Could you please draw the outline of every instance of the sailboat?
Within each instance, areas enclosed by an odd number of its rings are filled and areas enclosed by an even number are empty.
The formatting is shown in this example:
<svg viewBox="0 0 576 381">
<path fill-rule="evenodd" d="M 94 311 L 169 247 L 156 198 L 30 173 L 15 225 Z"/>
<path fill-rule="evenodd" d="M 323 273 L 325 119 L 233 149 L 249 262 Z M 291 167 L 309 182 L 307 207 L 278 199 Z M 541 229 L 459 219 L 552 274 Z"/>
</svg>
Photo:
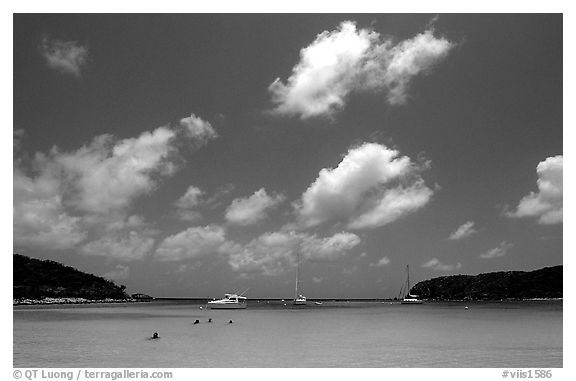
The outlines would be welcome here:
<svg viewBox="0 0 576 381">
<path fill-rule="evenodd" d="M 418 299 L 418 296 L 410 294 L 410 286 L 409 269 L 409 265 L 407 265 L 406 268 L 407 278 L 405 283 L 402 287 L 399 294 L 398 299 L 402 300 L 401 301 L 401 304 L 421 304 L 424 302 L 420 299 Z"/>
<path fill-rule="evenodd" d="M 299 279 L 300 257 L 300 252 L 298 249 L 297 256 L 296 276 L 295 287 L 295 294 L 293 302 L 293 305 L 305 305 L 307 304 L 307 300 L 305 296 L 301 295 L 299 292 Z"/>
</svg>

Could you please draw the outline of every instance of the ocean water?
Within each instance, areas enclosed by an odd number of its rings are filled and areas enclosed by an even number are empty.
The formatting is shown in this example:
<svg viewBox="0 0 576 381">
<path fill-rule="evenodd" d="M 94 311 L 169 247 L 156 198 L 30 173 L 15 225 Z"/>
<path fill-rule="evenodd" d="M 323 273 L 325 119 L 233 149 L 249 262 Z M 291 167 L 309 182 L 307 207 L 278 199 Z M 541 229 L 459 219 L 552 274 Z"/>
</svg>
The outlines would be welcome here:
<svg viewBox="0 0 576 381">
<path fill-rule="evenodd" d="M 43 306 L 15 306 L 13 310 L 13 367 L 264 367 L 475 367 L 540 368 L 563 367 L 562 301 L 426 303 L 422 305 L 405 305 L 375 302 L 326 302 L 322 305 L 297 308 L 271 302 L 250 302 L 247 310 L 209 310 L 191 302 L 171 302 L 155 301 L 150 303 L 95 305 Z M 162 337 L 158 340 L 148 340 L 154 331 Z M 201 324 L 192 324 L 197 318 Z"/>
</svg>

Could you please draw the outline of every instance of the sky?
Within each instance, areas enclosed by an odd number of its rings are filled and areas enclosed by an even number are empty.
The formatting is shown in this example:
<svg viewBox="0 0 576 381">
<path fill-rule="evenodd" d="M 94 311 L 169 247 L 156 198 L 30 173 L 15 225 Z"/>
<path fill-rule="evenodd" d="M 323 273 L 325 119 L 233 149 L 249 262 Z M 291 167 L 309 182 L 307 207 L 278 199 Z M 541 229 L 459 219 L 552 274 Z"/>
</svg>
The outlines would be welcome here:
<svg viewBox="0 0 576 381">
<path fill-rule="evenodd" d="M 398 296 L 408 264 L 412 283 L 438 276 L 509 270 L 531 270 L 563 263 L 562 15 L 355 14 L 19 15 L 14 15 L 13 88 L 13 253 L 54 260 L 126 285 L 128 291 L 160 296 L 211 297 L 248 288 L 248 297 L 293 297 L 297 252 L 301 258 L 301 292 L 309 298 L 374 298 Z"/>
</svg>

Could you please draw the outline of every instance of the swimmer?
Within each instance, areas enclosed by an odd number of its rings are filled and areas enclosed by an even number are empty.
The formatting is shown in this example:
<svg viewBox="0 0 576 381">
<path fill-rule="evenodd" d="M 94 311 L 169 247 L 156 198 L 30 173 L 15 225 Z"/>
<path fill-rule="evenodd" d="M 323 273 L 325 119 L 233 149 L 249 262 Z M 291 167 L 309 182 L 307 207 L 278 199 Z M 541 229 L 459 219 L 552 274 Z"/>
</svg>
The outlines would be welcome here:
<svg viewBox="0 0 576 381">
<path fill-rule="evenodd" d="M 159 336 L 157 332 L 154 332 L 151 338 L 152 339 L 159 339 Z"/>
<path fill-rule="evenodd" d="M 234 322 L 231 320 L 229 320 L 228 324 L 232 324 Z"/>
<path fill-rule="evenodd" d="M 198 324 L 201 322 L 199 320 L 195 320 L 193 324 Z"/>
<path fill-rule="evenodd" d="M 208 323 L 211 323 L 212 321 L 212 320 L 210 317 L 208 320 Z"/>
</svg>

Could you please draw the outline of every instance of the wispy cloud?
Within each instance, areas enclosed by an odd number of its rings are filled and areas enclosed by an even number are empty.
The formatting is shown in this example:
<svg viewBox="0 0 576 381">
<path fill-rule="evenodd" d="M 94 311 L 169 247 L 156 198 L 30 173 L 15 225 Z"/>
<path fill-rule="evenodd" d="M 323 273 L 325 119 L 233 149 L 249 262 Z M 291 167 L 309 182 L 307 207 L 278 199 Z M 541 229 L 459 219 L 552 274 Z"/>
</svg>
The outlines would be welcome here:
<svg viewBox="0 0 576 381">
<path fill-rule="evenodd" d="M 475 223 L 472 221 L 468 221 L 460 226 L 455 230 L 452 232 L 448 238 L 450 240 L 459 240 L 470 237 L 471 236 L 478 232 L 477 231 L 474 227 Z"/>
<path fill-rule="evenodd" d="M 292 69 L 292 74 L 284 84 L 278 77 L 269 87 L 275 107 L 273 113 L 292 116 L 298 116 L 302 119 L 321 116 L 327 117 L 344 108 L 350 94 L 370 91 L 384 93 L 389 104 L 396 105 L 405 103 L 410 83 L 414 77 L 426 73 L 446 56 L 454 44 L 446 39 L 435 37 L 433 27 L 414 37 L 395 44 L 392 39 L 381 37 L 380 34 L 370 29 L 358 29 L 354 21 L 345 21 L 335 30 L 321 32 L 310 45 L 300 51 L 300 62 Z"/>
<path fill-rule="evenodd" d="M 537 169 L 538 181 L 537 179 L 538 192 L 532 192 L 521 199 L 515 211 L 505 212 L 506 216 L 513 218 L 525 218 L 529 217 L 538 218 L 538 223 L 547 225 L 561 223 L 563 220 L 563 155 L 557 155 L 559 156 L 549 157 L 538 164 Z"/>
<path fill-rule="evenodd" d="M 76 77 L 81 77 L 82 72 L 89 59 L 89 52 L 88 47 L 81 44 L 75 41 L 66 41 L 44 37 L 41 42 L 40 49 L 41 53 L 45 59 L 48 66 L 53 69 L 65 74 L 70 74 Z"/>
<path fill-rule="evenodd" d="M 492 249 L 488 250 L 480 255 L 479 257 L 485 259 L 490 259 L 504 256 L 507 254 L 508 250 L 514 246 L 512 243 L 508 243 L 507 241 L 502 241 L 498 246 Z"/>
</svg>

